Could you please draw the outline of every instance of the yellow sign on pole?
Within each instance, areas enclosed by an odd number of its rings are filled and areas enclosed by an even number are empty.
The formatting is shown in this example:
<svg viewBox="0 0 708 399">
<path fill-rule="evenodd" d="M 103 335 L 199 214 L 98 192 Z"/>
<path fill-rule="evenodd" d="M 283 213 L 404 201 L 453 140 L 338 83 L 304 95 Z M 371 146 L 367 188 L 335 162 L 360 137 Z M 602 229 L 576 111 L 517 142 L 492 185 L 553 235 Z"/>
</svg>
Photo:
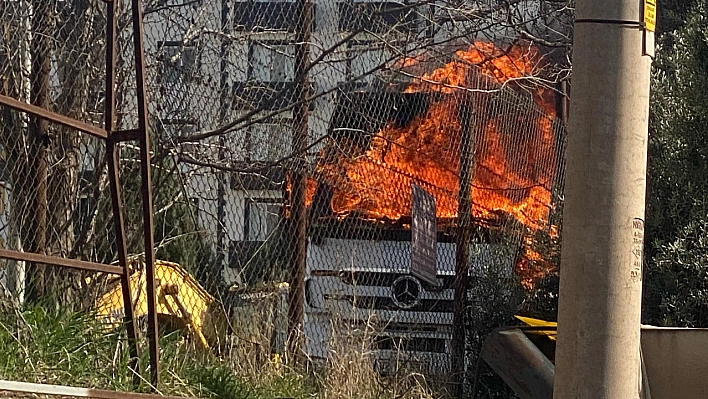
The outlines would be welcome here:
<svg viewBox="0 0 708 399">
<path fill-rule="evenodd" d="M 656 27 L 657 0 L 644 0 L 644 20 L 645 28 L 649 31 L 654 32 Z"/>
</svg>

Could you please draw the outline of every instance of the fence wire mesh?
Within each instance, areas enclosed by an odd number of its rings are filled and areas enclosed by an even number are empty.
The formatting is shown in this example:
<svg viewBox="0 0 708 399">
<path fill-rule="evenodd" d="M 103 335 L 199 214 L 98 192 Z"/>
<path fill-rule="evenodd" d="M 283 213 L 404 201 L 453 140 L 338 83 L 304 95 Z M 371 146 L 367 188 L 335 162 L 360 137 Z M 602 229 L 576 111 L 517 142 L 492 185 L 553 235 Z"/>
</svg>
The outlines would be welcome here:
<svg viewBox="0 0 708 399">
<path fill-rule="evenodd" d="M 105 146 L 102 141 L 88 134 L 4 107 L 0 121 L 2 151 L 0 173 L 3 184 L 2 224 L 0 228 L 1 246 L 5 249 L 108 264 L 113 260 L 113 228 L 106 176 Z M 99 2 L 83 2 L 75 4 L 63 2 L 15 1 L 0 4 L 0 24 L 3 28 L 0 43 L 0 94 L 97 127 L 103 126 L 105 86 L 105 12 L 101 12 L 105 6 Z M 38 264 L 7 260 L 1 272 L 4 294 L 21 301 L 57 294 L 69 308 L 80 302 L 79 308 L 87 306 L 85 293 L 97 289 L 97 279 L 90 284 L 83 280 L 87 273 L 59 269 Z"/>
<path fill-rule="evenodd" d="M 378 373 L 392 375 L 414 371 L 433 377 L 447 377 L 453 371 L 453 324 L 465 324 L 466 382 L 474 378 L 476 357 L 487 332 L 539 297 L 534 290 L 557 271 L 565 135 L 557 83 L 568 77 L 569 5 L 564 2 L 344 1 L 184 1 L 144 0 L 145 48 L 157 263 L 158 311 L 165 325 L 185 331 L 195 346 L 260 367 L 285 350 L 289 334 L 296 330 L 303 345 L 298 352 L 316 364 L 332 364 L 345 339 L 366 340 L 367 358 Z M 117 257 L 106 165 L 105 142 L 54 124 L 34 126 L 34 118 L 3 107 L 2 122 L 2 247 L 111 264 Z M 2 94 L 99 126 L 104 121 L 106 4 L 102 1 L 52 2 L 23 0 L 0 3 L 0 74 Z M 68 271 L 44 282 L 56 307 L 89 313 L 110 326 L 121 324 L 122 295 L 115 279 L 93 273 Z M 139 316 L 146 314 L 140 179 L 139 147 L 129 142 L 120 144 L 120 185 L 123 196 L 134 305 Z M 130 3 L 118 4 L 116 127 L 124 130 L 137 128 L 136 80 Z M 412 272 L 413 185 L 436 198 L 434 282 Z M 4 290 L 21 311 L 36 271 L 6 260 L 1 272 Z M 470 271 L 461 320 L 455 317 L 454 286 L 461 266 Z M 37 163 L 46 164 L 46 197 L 38 198 Z M 467 229 L 466 259 L 460 261 L 460 231 Z M 298 263 L 304 273 L 304 286 L 296 281 Z M 191 351 L 173 361 L 188 363 Z M 36 242 L 44 222 L 43 246 Z M 83 381 L 98 387 L 110 383 Z"/>
<path fill-rule="evenodd" d="M 206 285 L 221 286 L 222 301 L 234 324 L 249 325 L 264 297 L 272 298 L 269 314 L 276 319 L 265 332 L 273 351 L 285 351 L 287 307 L 302 306 L 305 314 L 299 326 L 304 337 L 304 351 L 310 359 L 326 361 L 334 352 L 331 344 L 346 330 L 349 335 L 370 332 L 377 370 L 386 373 L 417 369 L 433 376 L 450 373 L 456 246 L 463 136 L 471 139 L 471 227 L 475 232 L 469 259 L 472 278 L 466 324 L 480 329 L 480 315 L 500 312 L 507 315 L 520 305 L 519 283 L 529 289 L 555 267 L 550 250 L 557 250 L 558 212 L 564 128 L 557 115 L 559 97 L 550 83 L 561 79 L 564 69 L 548 61 L 557 55 L 542 52 L 536 44 L 509 39 L 520 35 L 500 15 L 525 22 L 525 32 L 543 29 L 545 39 L 559 41 L 543 23 L 562 13 L 561 9 L 505 10 L 489 7 L 472 16 L 454 4 L 314 1 L 311 5 L 301 2 L 235 2 L 156 7 L 146 23 L 156 101 L 152 108 L 167 150 L 173 152 L 187 198 L 192 201 L 194 221 L 213 262 L 200 262 L 195 273 L 208 269 Z M 439 228 L 436 266 L 442 289 L 410 276 L 412 184 L 419 185 L 436 197 Z M 303 304 L 286 303 L 300 297 L 288 295 L 298 238 L 308 240 Z M 293 224 L 298 176 L 306 176 L 307 231 L 302 238 Z M 306 103 L 307 144 L 298 148 L 298 134 L 304 118 L 297 106 Z M 506 307 L 492 309 L 491 298 L 507 297 Z M 402 289 L 414 290 L 412 299 L 400 298 Z M 251 340 L 234 333 L 235 342 Z"/>
</svg>

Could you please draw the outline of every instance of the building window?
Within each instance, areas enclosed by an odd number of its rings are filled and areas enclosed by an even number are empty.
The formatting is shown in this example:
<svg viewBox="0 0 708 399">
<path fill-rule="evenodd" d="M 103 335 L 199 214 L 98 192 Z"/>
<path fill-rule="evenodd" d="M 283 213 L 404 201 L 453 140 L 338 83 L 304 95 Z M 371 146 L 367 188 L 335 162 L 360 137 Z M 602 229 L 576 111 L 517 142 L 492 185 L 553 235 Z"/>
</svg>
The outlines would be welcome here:
<svg viewBox="0 0 708 399">
<path fill-rule="evenodd" d="M 352 41 L 348 43 L 347 72 L 347 81 L 355 81 L 359 84 L 367 84 L 372 82 L 376 76 L 381 76 L 381 66 L 391 61 L 392 53 L 389 47 L 385 46 L 380 42 L 372 41 Z"/>
<path fill-rule="evenodd" d="M 162 118 L 160 120 L 161 126 L 168 137 L 174 138 L 177 137 L 187 137 L 192 135 L 199 131 L 199 127 L 198 122 L 190 118 Z M 199 144 L 187 142 L 181 145 L 182 150 L 195 148 L 199 148 Z"/>
<path fill-rule="evenodd" d="M 249 80 L 260 82 L 292 82 L 294 79 L 294 60 L 295 48 L 293 44 L 280 41 L 251 41 L 249 49 L 249 67 L 248 76 Z"/>
<path fill-rule="evenodd" d="M 245 209 L 244 237 L 246 241 L 257 241 L 262 242 L 267 240 L 273 233 L 278 226 L 280 220 L 281 200 L 273 198 L 264 199 L 247 199 Z"/>
<path fill-rule="evenodd" d="M 198 73 L 197 50 L 195 46 L 189 45 L 183 45 L 183 43 L 178 41 L 167 41 L 165 42 L 158 42 L 158 58 L 161 68 L 158 78 L 162 83 L 167 83 L 190 82 Z"/>
<path fill-rule="evenodd" d="M 95 201 L 90 197 L 83 194 L 78 199 L 75 205 L 73 216 L 73 227 L 74 239 L 79 239 L 90 227 L 95 209 Z"/>
<path fill-rule="evenodd" d="M 270 121 L 266 123 L 256 123 L 248 127 L 245 143 L 246 147 L 247 161 L 256 162 L 275 161 L 288 155 L 290 151 L 290 143 L 292 136 L 292 121 L 289 119 L 279 119 Z"/>
<path fill-rule="evenodd" d="M 300 11 L 300 2 L 268 1 L 250 1 L 246 2 L 237 2 L 233 3 L 230 14 L 233 21 L 234 30 L 239 31 L 252 31 L 256 32 L 275 31 L 295 32 Z M 316 5 L 312 5 L 312 11 L 315 12 Z M 314 25 L 314 14 L 312 20 Z"/>
<path fill-rule="evenodd" d="M 163 118 L 158 120 L 157 125 L 161 133 L 170 138 L 187 137 L 192 135 L 199 131 L 199 125 L 195 120 L 182 118 Z M 204 155 L 205 147 L 201 142 L 189 142 L 180 143 L 179 148 L 180 152 L 191 157 L 198 157 Z"/>
<path fill-rule="evenodd" d="M 340 31 L 353 32 L 361 30 L 367 32 L 379 34 L 384 34 L 393 32 L 400 33 L 416 32 L 417 16 L 415 9 L 406 4 L 394 2 L 357 2 L 353 3 L 339 3 L 339 27 Z"/>
<path fill-rule="evenodd" d="M 198 124 L 195 120 L 191 119 L 175 118 L 162 118 L 161 121 L 165 129 L 167 134 L 171 137 L 175 137 L 188 136 L 195 133 L 198 129 Z"/>
</svg>

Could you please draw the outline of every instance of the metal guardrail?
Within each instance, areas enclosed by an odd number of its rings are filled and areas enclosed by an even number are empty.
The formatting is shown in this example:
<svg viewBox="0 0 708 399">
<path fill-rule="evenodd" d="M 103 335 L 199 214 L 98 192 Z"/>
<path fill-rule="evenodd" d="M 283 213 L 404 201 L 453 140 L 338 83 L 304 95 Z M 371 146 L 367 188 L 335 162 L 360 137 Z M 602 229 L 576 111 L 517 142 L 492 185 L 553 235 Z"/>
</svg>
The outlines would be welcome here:
<svg viewBox="0 0 708 399">
<path fill-rule="evenodd" d="M 68 396 L 85 398 L 108 399 L 192 399 L 188 397 L 165 396 L 154 394 L 147 394 L 85 388 L 68 386 L 32 383 L 14 381 L 0 380 L 0 391 L 16 392 L 47 395 Z"/>
</svg>

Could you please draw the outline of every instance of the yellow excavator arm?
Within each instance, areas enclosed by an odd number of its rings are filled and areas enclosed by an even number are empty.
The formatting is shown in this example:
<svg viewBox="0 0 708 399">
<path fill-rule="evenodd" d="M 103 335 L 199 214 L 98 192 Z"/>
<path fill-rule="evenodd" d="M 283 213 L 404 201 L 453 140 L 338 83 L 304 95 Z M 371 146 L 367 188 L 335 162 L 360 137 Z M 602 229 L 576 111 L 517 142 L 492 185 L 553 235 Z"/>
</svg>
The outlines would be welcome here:
<svg viewBox="0 0 708 399">
<path fill-rule="evenodd" d="M 155 264 L 155 275 L 157 306 L 158 315 L 166 315 L 175 317 L 183 321 L 184 325 L 194 334 L 205 348 L 209 348 L 206 331 L 212 331 L 214 326 L 209 325 L 213 319 L 213 315 L 209 315 L 210 305 L 216 300 L 199 283 L 195 278 L 177 263 L 158 260 Z M 121 286 L 118 284 L 100 297 L 96 303 L 97 316 L 109 325 L 118 326 L 123 322 L 125 312 Z M 147 316 L 146 280 L 145 267 L 139 267 L 130 275 L 130 286 L 135 317 Z"/>
</svg>

